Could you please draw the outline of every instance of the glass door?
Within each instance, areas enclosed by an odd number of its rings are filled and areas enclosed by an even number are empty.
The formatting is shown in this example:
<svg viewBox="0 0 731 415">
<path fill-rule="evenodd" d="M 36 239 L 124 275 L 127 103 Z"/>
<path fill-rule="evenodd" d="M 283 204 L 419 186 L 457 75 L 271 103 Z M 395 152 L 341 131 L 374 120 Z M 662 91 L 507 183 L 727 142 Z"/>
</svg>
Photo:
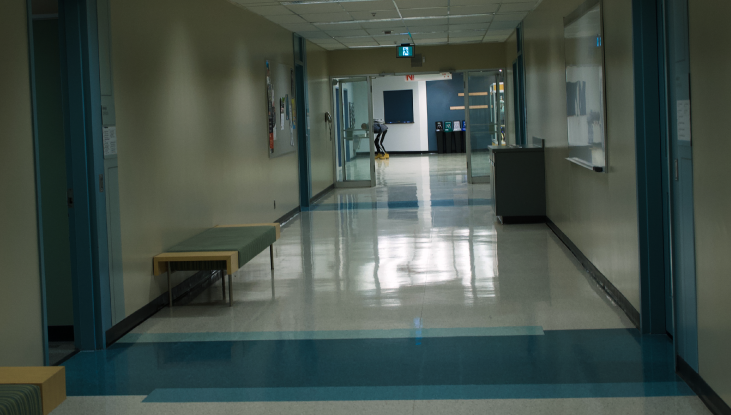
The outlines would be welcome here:
<svg viewBox="0 0 731 415">
<path fill-rule="evenodd" d="M 504 83 L 502 79 L 502 71 L 476 71 L 466 73 L 465 80 L 465 112 L 467 127 L 467 140 L 468 183 L 489 183 L 491 170 L 490 159 L 490 146 L 498 146 L 504 142 L 505 120 L 504 95 Z"/>
<path fill-rule="evenodd" d="M 370 187 L 375 186 L 375 147 L 373 139 L 373 124 L 371 86 L 371 80 L 367 77 L 337 79 L 333 83 L 333 89 L 335 112 L 337 119 L 335 123 L 336 127 L 335 146 L 336 160 L 335 165 L 336 187 Z"/>
</svg>

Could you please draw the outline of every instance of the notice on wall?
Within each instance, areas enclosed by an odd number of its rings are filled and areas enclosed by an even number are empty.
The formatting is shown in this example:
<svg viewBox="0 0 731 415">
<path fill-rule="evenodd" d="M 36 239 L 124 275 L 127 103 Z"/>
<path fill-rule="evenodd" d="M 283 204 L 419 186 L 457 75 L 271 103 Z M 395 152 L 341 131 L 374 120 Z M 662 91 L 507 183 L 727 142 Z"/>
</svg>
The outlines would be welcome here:
<svg viewBox="0 0 731 415">
<path fill-rule="evenodd" d="M 691 131 L 691 109 L 689 100 L 677 100 L 677 133 L 678 141 L 683 141 L 690 142 L 692 138 Z"/>
<path fill-rule="evenodd" d="M 116 130 L 116 126 L 112 126 L 108 127 L 103 127 L 103 148 L 104 156 L 110 156 L 117 155 L 117 145 Z"/>
</svg>

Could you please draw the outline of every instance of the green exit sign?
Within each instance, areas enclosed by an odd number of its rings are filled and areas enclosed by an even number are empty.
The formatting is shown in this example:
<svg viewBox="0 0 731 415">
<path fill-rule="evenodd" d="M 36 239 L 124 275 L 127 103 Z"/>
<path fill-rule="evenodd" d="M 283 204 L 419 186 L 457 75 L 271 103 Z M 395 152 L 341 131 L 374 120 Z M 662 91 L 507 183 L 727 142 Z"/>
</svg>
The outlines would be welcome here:
<svg viewBox="0 0 731 415">
<path fill-rule="evenodd" d="M 398 48 L 398 57 L 401 58 L 412 58 L 414 55 L 414 46 L 410 45 L 403 45 L 399 47 Z"/>
</svg>

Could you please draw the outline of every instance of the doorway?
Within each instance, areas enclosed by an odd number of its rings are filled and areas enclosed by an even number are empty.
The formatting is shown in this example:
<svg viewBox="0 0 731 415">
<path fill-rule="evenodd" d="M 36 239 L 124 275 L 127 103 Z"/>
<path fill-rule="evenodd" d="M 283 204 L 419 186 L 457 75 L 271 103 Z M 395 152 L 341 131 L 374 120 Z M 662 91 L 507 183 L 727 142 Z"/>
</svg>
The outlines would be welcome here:
<svg viewBox="0 0 731 415">
<path fill-rule="evenodd" d="M 375 147 L 372 130 L 373 120 L 373 114 L 371 90 L 371 78 L 365 76 L 333 79 L 333 92 L 334 112 L 336 116 L 336 138 L 334 142 L 337 159 L 334 164 L 336 181 L 336 187 L 375 187 Z"/>
</svg>

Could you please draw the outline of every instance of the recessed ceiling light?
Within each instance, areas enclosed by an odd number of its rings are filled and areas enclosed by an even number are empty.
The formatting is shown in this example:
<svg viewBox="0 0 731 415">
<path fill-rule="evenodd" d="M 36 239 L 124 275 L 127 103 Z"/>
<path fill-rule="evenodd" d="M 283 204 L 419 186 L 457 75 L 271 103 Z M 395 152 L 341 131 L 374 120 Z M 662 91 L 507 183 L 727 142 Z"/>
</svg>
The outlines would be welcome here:
<svg viewBox="0 0 731 415">
<path fill-rule="evenodd" d="M 386 22 L 405 22 L 421 20 L 446 19 L 446 18 L 455 19 L 473 17 L 481 17 L 492 16 L 496 13 L 485 13 L 481 14 L 460 15 L 438 16 L 411 17 L 401 18 L 376 19 L 360 20 L 353 20 L 333 22 L 313 22 L 313 24 L 318 26 L 323 25 L 335 25 L 344 24 L 363 23 Z"/>
</svg>

